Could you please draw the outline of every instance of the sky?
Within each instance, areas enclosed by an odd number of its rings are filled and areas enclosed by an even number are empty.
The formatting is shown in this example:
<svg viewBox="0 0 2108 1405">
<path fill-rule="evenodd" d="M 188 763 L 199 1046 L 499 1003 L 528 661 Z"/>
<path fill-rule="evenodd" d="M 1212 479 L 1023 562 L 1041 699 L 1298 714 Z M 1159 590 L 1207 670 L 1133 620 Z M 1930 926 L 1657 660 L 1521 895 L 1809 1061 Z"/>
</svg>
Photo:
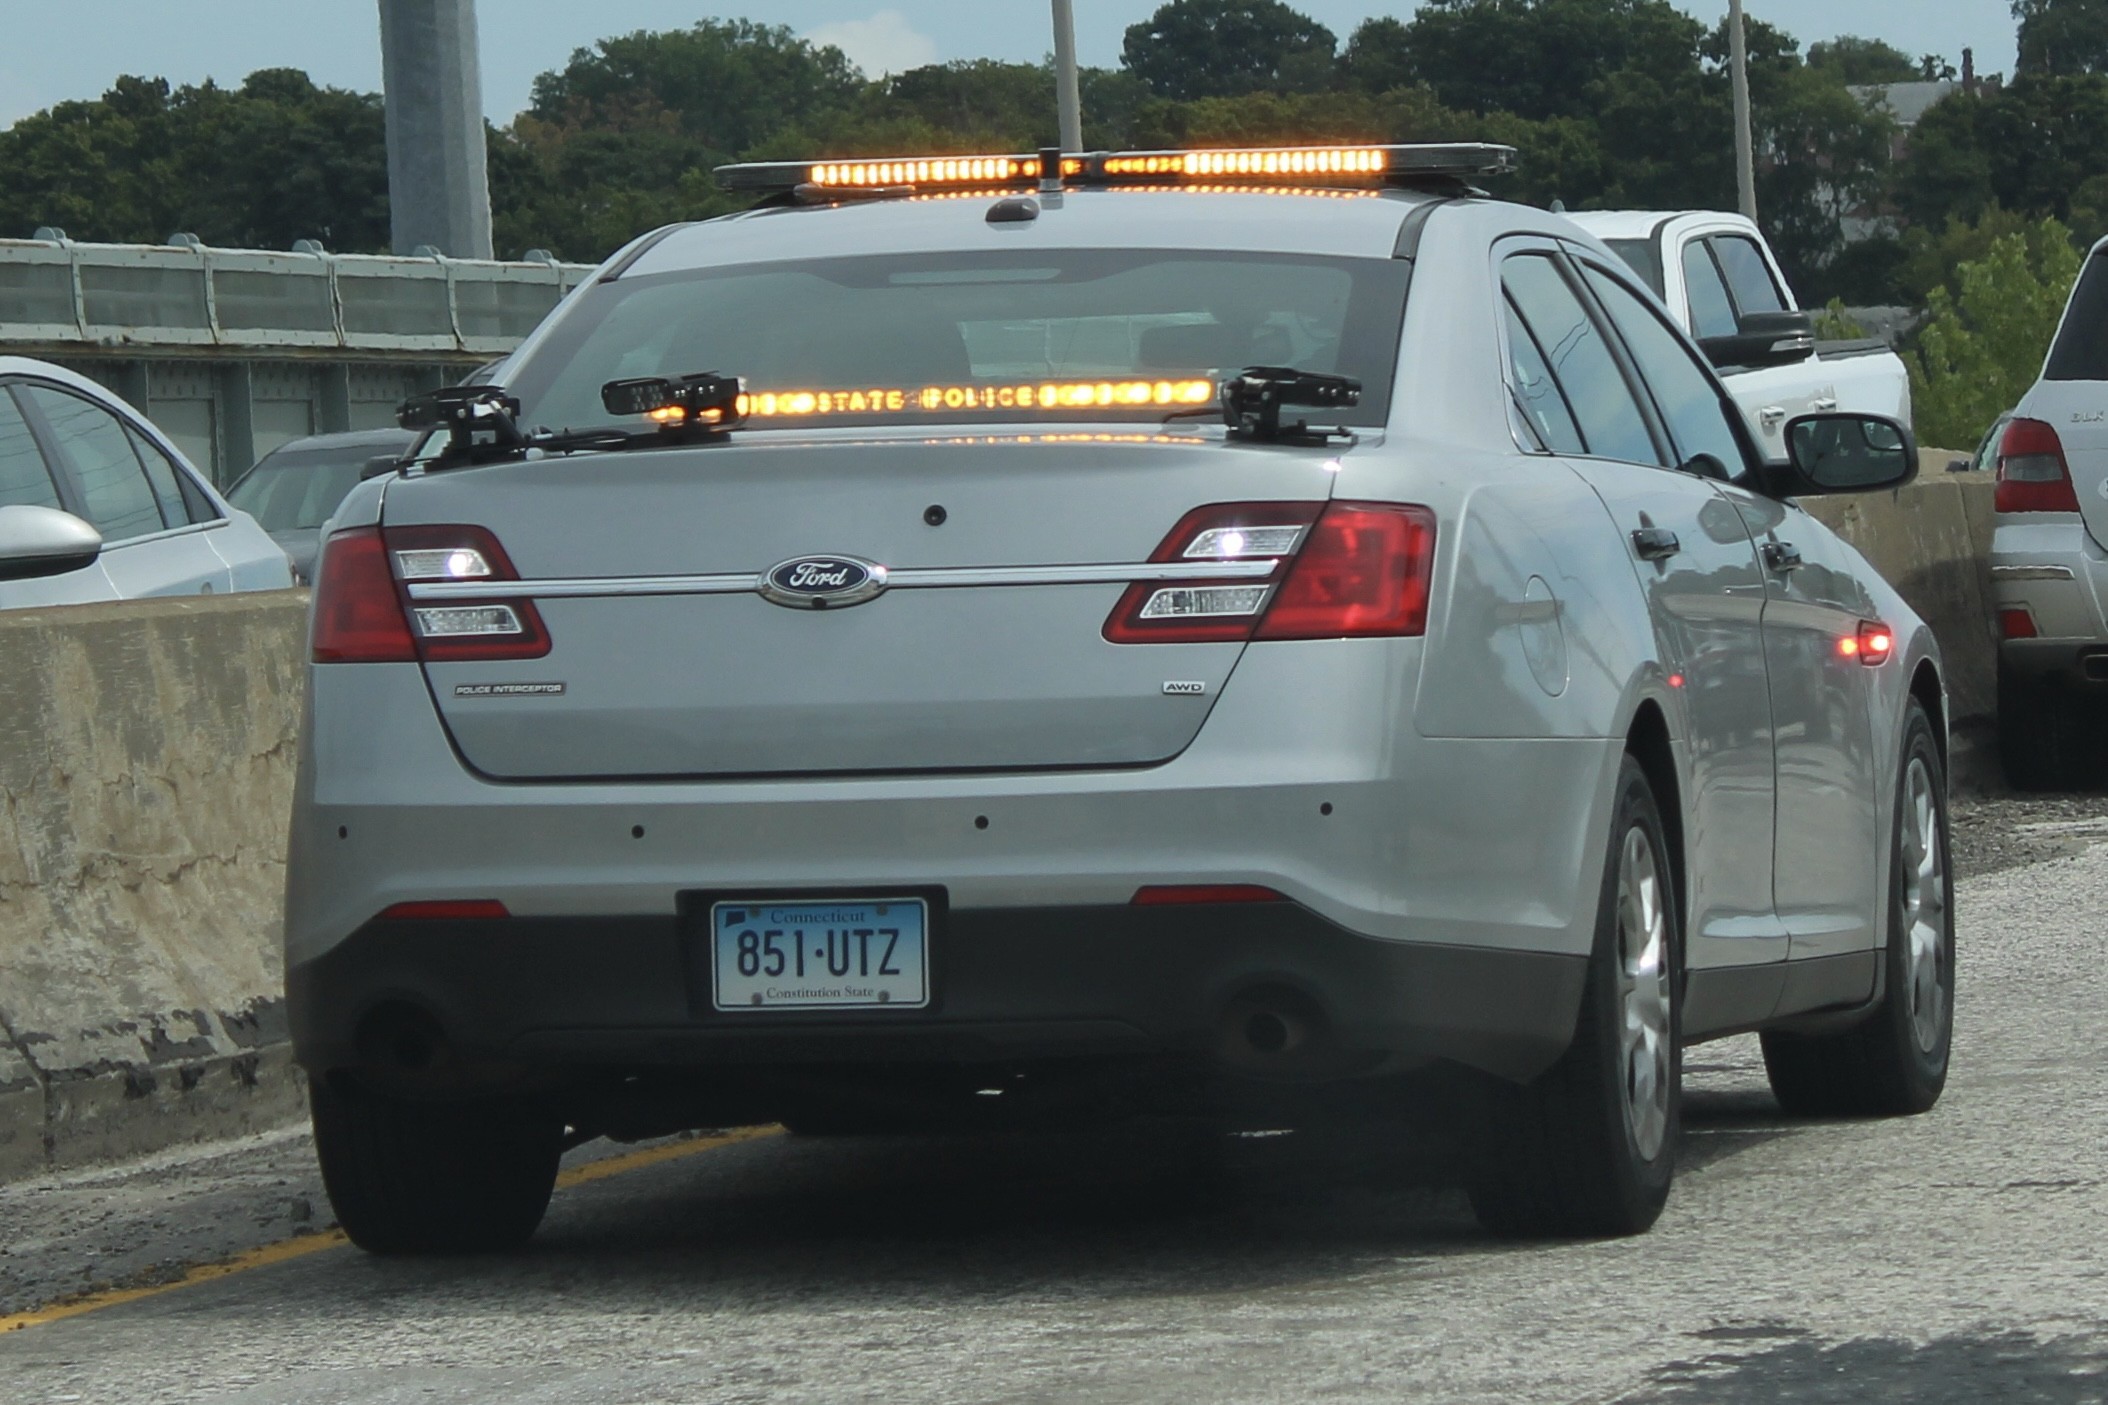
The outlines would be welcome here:
<svg viewBox="0 0 2108 1405">
<path fill-rule="evenodd" d="M 166 77 L 179 84 L 213 78 L 230 85 L 258 67 L 298 67 L 323 83 L 373 92 L 381 86 L 376 0 L 69 0 L 62 4 L 0 0 L 5 44 L 0 46 L 0 127 L 63 100 L 96 97 L 122 72 Z M 708 15 L 745 15 L 836 45 L 873 76 L 931 62 L 980 57 L 1036 62 L 1051 50 L 1049 0 L 724 0 L 716 7 L 680 0 L 481 0 L 479 11 L 486 111 L 501 126 L 527 104 L 534 75 L 561 65 L 572 50 L 612 33 L 684 27 Z M 1974 47 L 1981 73 L 2011 71 L 2015 37 L 2008 0 L 1745 0 L 1748 14 L 1780 26 L 1806 44 L 1845 32 L 1884 39 L 1911 54 L 1939 53 L 1958 64 L 1963 47 Z M 1116 66 L 1124 28 L 1151 13 L 1159 0 L 1073 0 L 1082 63 Z M 1410 15 L 1414 0 L 1290 0 L 1333 29 L 1342 40 L 1370 14 Z M 1708 23 L 1725 14 L 1727 0 L 1673 0 Z"/>
</svg>

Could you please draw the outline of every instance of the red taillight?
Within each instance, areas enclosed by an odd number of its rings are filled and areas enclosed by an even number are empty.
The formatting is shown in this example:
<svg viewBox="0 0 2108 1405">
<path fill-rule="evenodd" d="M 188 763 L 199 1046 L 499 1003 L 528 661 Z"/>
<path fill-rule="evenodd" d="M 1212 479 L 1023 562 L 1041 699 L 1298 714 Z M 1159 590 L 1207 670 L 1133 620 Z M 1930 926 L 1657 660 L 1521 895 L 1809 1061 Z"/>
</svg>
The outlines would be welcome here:
<svg viewBox="0 0 2108 1405">
<path fill-rule="evenodd" d="M 2052 426 L 2039 420 L 2017 418 L 2009 422 L 2000 444 L 1994 509 L 2000 513 L 2036 512 L 2040 511 L 2079 512 L 2079 504 L 2060 439 Z"/>
<path fill-rule="evenodd" d="M 325 544 L 318 576 L 311 655 L 315 663 L 368 662 L 415 662 L 417 648 L 400 601 L 379 528 L 365 527 L 334 533 Z"/>
<path fill-rule="evenodd" d="M 2030 610 L 2024 607 L 2003 607 L 1999 612 L 2000 633 L 2003 639 L 2031 639 L 2039 637 L 2038 627 Z"/>
<path fill-rule="evenodd" d="M 1886 626 L 1875 622 L 1862 621 L 1855 634 L 1841 638 L 1838 644 L 1839 655 L 1857 660 L 1865 666 L 1877 666 L 1885 662 L 1892 654 L 1894 646 L 1893 632 Z"/>
<path fill-rule="evenodd" d="M 335 533 L 326 543 L 318 581 L 312 658 L 319 663 L 529 659 L 549 653 L 549 636 L 532 601 L 503 595 L 502 583 L 519 577 L 496 538 L 479 526 L 426 526 L 361 528 Z M 444 598 L 424 598 L 417 587 L 445 586 Z"/>
<path fill-rule="evenodd" d="M 1435 515 L 1425 507 L 1366 503 L 1334 503 L 1320 517 L 1265 616 L 1256 637 L 1276 640 L 1419 635 L 1425 632 L 1435 540 Z"/>
<path fill-rule="evenodd" d="M 1113 643 L 1167 643 L 1417 635 L 1425 630 L 1435 532 L 1434 513 L 1419 506 L 1369 503 L 1288 503 L 1216 504 L 1187 514 L 1151 556 L 1151 562 L 1193 561 L 1196 578 L 1137 582 L 1125 592 L 1104 626 L 1104 637 Z M 1245 571 L 1212 579 L 1199 574 L 1209 564 Z"/>
<path fill-rule="evenodd" d="M 501 919 L 510 917 L 508 909 L 500 900 L 430 900 L 395 903 L 378 914 L 382 920 L 410 920 Z"/>
<path fill-rule="evenodd" d="M 1284 894 L 1264 886 L 1240 884 L 1219 884 L 1215 885 L 1151 885 L 1138 888 L 1131 900 L 1131 905 L 1173 905 L 1288 901 Z"/>
</svg>

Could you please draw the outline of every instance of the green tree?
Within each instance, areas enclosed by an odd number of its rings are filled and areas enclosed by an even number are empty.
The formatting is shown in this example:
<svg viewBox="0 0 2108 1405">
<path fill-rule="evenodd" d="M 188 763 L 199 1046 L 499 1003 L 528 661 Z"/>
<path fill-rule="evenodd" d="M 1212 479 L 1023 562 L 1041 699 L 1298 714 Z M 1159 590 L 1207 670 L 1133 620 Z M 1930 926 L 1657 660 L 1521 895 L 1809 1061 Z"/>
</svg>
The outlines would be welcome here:
<svg viewBox="0 0 2108 1405">
<path fill-rule="evenodd" d="M 2062 224 L 2047 219 L 2031 234 L 2015 232 L 1996 239 L 1983 259 L 1958 265 L 1955 288 L 1935 288 L 1915 354 L 1910 358 L 1916 427 L 1921 441 L 1930 444 L 1966 445 L 1975 443 L 1999 414 L 2012 407 L 2036 379 L 2081 262 Z"/>
<path fill-rule="evenodd" d="M 1125 30 L 1122 67 L 1160 96 L 1180 100 L 1233 96 L 1266 90 L 1309 91 L 1329 84 L 1337 42 L 1330 29 L 1277 0 L 1168 0 L 1147 20 Z"/>
<path fill-rule="evenodd" d="M 1703 27 L 1665 0 L 1426 0 L 1397 42 L 1406 76 L 1429 85 L 1446 106 L 1471 111 L 1503 110 L 1531 120 L 1594 115 L 1595 85 L 1619 72 L 1648 76 L 1666 84 L 1679 75 L 1696 74 Z"/>
<path fill-rule="evenodd" d="M 0 131 L 0 231 L 23 236 L 42 223 L 63 227 L 77 240 L 158 243 L 173 232 L 193 233 L 213 245 L 283 249 L 299 238 L 317 238 L 334 248 L 351 251 L 384 250 L 389 238 L 383 115 L 379 97 L 317 86 L 300 70 L 274 69 L 254 72 L 235 90 L 208 83 L 175 88 L 161 78 L 121 77 L 100 99 L 59 104 Z"/>
<path fill-rule="evenodd" d="M 2012 12 L 2018 23 L 2018 72 L 2025 75 L 2068 75 L 2108 71 L 2108 0 L 2012 0 Z"/>
<path fill-rule="evenodd" d="M 1921 65 L 1901 50 L 1881 40 L 1844 35 L 1837 39 L 1810 44 L 1806 58 L 1807 67 L 1826 73 L 1840 83 L 1857 85 L 1915 81 L 1921 78 Z"/>
</svg>

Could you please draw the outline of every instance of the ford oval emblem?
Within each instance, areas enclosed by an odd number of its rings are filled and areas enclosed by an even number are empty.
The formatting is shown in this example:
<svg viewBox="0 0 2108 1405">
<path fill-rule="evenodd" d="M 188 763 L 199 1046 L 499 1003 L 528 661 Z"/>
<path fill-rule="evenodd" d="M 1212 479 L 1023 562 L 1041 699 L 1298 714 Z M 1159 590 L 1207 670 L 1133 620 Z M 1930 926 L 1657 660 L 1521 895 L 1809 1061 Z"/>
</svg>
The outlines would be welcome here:
<svg viewBox="0 0 2108 1405">
<path fill-rule="evenodd" d="M 817 555 L 794 558 L 770 569 L 757 581 L 758 592 L 771 602 L 796 608 L 821 609 L 859 604 L 878 596 L 886 587 L 887 569 L 882 565 L 851 556 Z"/>
</svg>

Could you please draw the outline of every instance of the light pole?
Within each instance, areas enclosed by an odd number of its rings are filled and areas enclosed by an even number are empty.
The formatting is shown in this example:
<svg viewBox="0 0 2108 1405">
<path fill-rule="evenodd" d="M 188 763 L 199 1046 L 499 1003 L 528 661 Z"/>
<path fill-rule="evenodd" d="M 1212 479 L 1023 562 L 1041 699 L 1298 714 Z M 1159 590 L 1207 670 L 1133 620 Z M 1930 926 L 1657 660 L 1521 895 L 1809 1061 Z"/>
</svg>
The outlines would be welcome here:
<svg viewBox="0 0 2108 1405">
<path fill-rule="evenodd" d="M 1072 0 L 1052 0 L 1059 138 L 1062 151 L 1072 153 L 1082 151 L 1079 85 L 1075 48 Z"/>
<path fill-rule="evenodd" d="M 1748 79 L 1748 58 L 1744 19 L 1743 0 L 1729 0 L 1730 61 L 1735 131 L 1734 135 L 1739 209 L 1746 218 L 1755 221 L 1757 214 L 1754 178 L 1754 163 L 1751 106 Z"/>
</svg>

